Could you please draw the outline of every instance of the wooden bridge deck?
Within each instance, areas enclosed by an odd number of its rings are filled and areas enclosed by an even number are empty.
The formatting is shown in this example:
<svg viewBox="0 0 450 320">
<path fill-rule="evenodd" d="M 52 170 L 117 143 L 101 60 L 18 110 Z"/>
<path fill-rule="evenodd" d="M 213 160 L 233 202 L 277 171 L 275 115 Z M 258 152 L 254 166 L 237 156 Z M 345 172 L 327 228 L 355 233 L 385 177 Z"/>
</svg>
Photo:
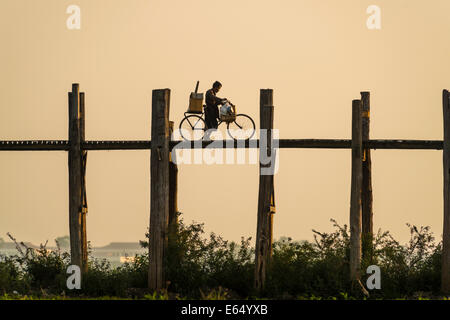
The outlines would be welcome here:
<svg viewBox="0 0 450 320">
<path fill-rule="evenodd" d="M 68 151 L 70 146 L 69 140 L 21 140 L 7 141 L 0 141 L 0 151 Z M 396 149 L 439 150 L 443 149 L 443 140 L 369 140 L 363 143 L 363 148 L 370 149 Z M 332 149 L 351 149 L 351 139 L 274 139 L 274 145 L 278 144 L 278 148 L 309 148 Z M 82 143 L 81 150 L 151 150 L 151 140 L 118 140 L 116 141 L 86 141 Z M 225 148 L 229 146 L 235 148 L 259 148 L 259 140 L 256 139 L 248 141 L 240 140 L 241 141 L 223 140 L 221 147 L 217 141 L 201 141 L 201 148 L 205 148 L 209 145 L 214 142 L 216 147 L 220 148 Z M 171 141 L 170 146 L 171 150 L 175 146 L 180 149 L 195 148 L 200 148 L 199 142 L 175 141 Z"/>
</svg>

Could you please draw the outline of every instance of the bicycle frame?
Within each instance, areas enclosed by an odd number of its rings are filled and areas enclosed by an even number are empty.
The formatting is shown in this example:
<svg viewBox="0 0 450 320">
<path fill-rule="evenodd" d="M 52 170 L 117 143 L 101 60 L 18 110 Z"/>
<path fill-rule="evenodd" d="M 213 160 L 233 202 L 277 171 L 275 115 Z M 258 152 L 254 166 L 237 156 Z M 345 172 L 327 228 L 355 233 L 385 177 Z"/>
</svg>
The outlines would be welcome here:
<svg viewBox="0 0 450 320">
<path fill-rule="evenodd" d="M 251 127 L 253 130 L 251 135 L 247 139 L 251 138 L 255 132 L 255 124 L 253 120 L 250 116 L 243 114 L 237 114 L 235 106 L 230 102 L 229 102 L 232 108 L 233 112 L 231 115 L 220 115 L 217 122 L 217 128 L 223 123 L 227 123 L 227 131 L 234 122 L 237 128 L 242 129 L 243 127 L 236 120 L 239 117 L 244 117 L 248 118 L 251 122 Z M 200 112 L 189 112 L 191 111 L 184 112 L 184 117 L 181 121 L 179 126 L 180 130 L 183 122 L 187 120 L 187 122 L 193 130 L 198 130 L 201 128 L 195 129 L 194 128 L 200 120 L 204 123 L 204 127 L 200 130 L 207 131 L 206 126 L 206 120 L 204 115 L 206 114 L 205 110 L 207 105 L 203 105 L 203 110 Z M 194 125 L 188 120 L 190 117 L 194 117 L 198 119 Z M 234 139 L 230 132 L 227 133 Z"/>
<path fill-rule="evenodd" d="M 190 115 L 196 115 L 202 118 L 205 122 L 206 124 L 206 120 L 204 116 L 205 115 L 205 111 L 204 111 L 206 107 L 204 104 L 203 110 L 201 113 L 195 112 L 184 112 L 184 118 L 185 118 Z M 221 123 L 226 123 L 233 122 L 235 119 L 231 121 L 221 120 L 219 115 L 218 127 Z M 233 113 L 236 117 L 236 112 L 235 105 L 233 105 L 230 101 L 230 106 L 231 104 L 233 111 Z"/>
</svg>

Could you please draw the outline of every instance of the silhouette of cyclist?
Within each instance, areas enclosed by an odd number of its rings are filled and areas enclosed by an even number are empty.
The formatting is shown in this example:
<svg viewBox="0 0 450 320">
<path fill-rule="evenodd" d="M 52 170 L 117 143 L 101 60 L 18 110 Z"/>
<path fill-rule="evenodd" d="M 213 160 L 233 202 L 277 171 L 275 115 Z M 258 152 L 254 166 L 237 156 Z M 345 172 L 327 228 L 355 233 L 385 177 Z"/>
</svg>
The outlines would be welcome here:
<svg viewBox="0 0 450 320">
<path fill-rule="evenodd" d="M 219 110 L 218 106 L 226 102 L 228 99 L 223 99 L 216 96 L 216 94 L 221 90 L 222 84 L 218 81 L 214 81 L 212 88 L 207 91 L 205 99 L 206 103 L 205 114 L 205 120 L 207 129 L 217 129 L 218 125 L 219 114 Z"/>
</svg>

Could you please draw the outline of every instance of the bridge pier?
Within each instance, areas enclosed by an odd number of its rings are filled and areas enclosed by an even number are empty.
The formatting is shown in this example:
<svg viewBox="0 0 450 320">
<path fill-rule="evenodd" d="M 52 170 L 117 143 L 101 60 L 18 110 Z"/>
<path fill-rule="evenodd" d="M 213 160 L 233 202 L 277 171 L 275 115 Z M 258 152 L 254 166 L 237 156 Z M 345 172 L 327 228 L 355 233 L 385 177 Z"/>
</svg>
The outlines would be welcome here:
<svg viewBox="0 0 450 320">
<path fill-rule="evenodd" d="M 443 92 L 443 115 L 444 119 L 443 152 L 443 194 L 444 204 L 443 231 L 442 264 L 441 291 L 446 294 L 450 294 L 450 95 L 449 91 L 445 90 Z"/>
<path fill-rule="evenodd" d="M 274 194 L 274 185 L 275 151 L 272 145 L 273 116 L 274 112 L 273 101 L 273 89 L 261 89 L 260 94 L 260 143 L 264 138 L 268 143 L 259 145 L 260 157 L 258 209 L 257 218 L 256 246 L 255 251 L 255 280 L 254 285 L 257 290 L 262 290 L 264 287 L 267 269 L 271 259 L 272 254 L 273 232 L 273 214 L 275 213 Z M 269 158 L 272 160 L 267 164 L 261 163 L 263 158 Z"/>
<path fill-rule="evenodd" d="M 84 119 L 84 93 L 79 93 L 79 84 L 72 84 L 72 92 L 68 92 L 69 102 L 69 145 L 68 160 L 69 182 L 69 221 L 70 237 L 71 259 L 71 264 L 79 266 L 83 272 L 87 272 L 87 251 L 86 220 L 87 207 L 86 198 L 85 170 L 87 155 L 87 151 L 82 150 L 82 144 L 85 138 Z"/>
<path fill-rule="evenodd" d="M 149 262 L 148 285 L 150 289 L 159 291 L 166 288 L 165 277 L 165 267 L 164 262 L 168 244 L 169 199 L 169 139 L 170 141 L 169 128 L 170 89 L 152 90 L 152 117 L 151 140 L 151 175 L 150 179 L 151 189 L 150 206 L 149 251 Z"/>
</svg>

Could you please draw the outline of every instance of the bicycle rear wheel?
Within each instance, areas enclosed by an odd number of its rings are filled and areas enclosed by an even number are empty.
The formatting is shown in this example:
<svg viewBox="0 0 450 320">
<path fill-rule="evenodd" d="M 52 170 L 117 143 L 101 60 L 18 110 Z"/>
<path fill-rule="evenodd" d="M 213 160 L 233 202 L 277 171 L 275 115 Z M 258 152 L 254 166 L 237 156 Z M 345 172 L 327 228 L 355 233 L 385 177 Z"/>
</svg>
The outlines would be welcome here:
<svg viewBox="0 0 450 320">
<path fill-rule="evenodd" d="M 181 136 L 186 140 L 200 140 L 203 138 L 205 130 L 206 125 L 205 122 L 202 117 L 195 115 L 189 115 L 182 120 L 179 127 Z"/>
<path fill-rule="evenodd" d="M 253 137 L 255 133 L 255 124 L 252 118 L 247 115 L 243 114 L 237 114 L 235 121 L 227 123 L 227 129 L 229 136 L 235 140 L 247 140 Z"/>
</svg>

